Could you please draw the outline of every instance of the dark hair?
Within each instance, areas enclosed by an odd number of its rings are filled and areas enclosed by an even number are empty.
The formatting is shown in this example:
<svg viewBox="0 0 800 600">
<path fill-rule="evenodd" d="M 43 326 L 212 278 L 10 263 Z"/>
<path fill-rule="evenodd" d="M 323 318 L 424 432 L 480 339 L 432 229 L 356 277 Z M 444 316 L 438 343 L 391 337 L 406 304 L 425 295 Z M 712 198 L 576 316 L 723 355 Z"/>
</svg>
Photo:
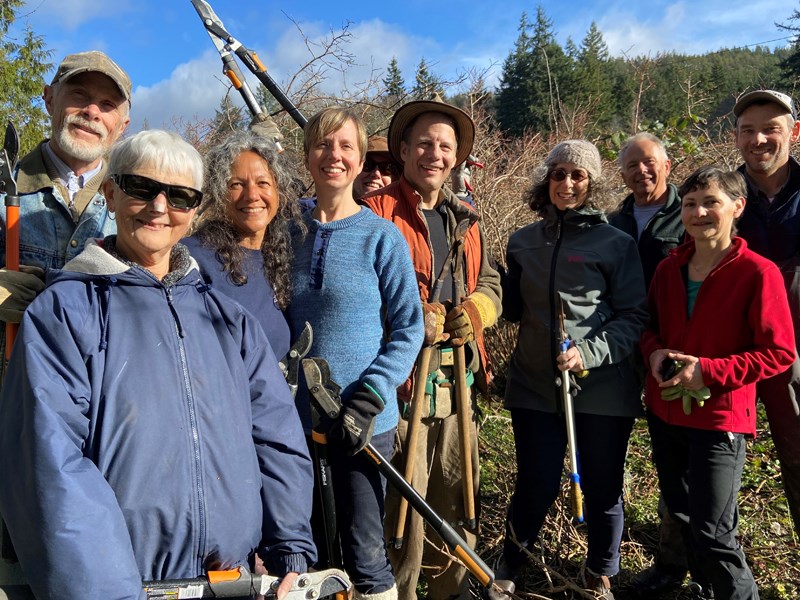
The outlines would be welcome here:
<svg viewBox="0 0 800 600">
<path fill-rule="evenodd" d="M 737 171 L 730 171 L 719 167 L 715 165 L 708 165 L 699 168 L 690 175 L 680 187 L 678 193 L 681 198 L 685 195 L 698 189 L 707 189 L 712 183 L 716 183 L 720 190 L 732 199 L 742 197 L 747 198 L 747 193 L 746 184 L 743 176 Z"/>
<path fill-rule="evenodd" d="M 553 170 L 549 168 L 539 168 L 534 175 L 534 184 L 524 193 L 524 200 L 531 210 L 541 215 L 547 205 L 552 204 L 549 192 L 549 186 L 550 176 Z M 595 181 L 589 174 L 589 193 L 585 205 L 592 209 L 603 210 L 610 205 L 611 197 L 611 190 L 606 180 L 602 178 Z"/>
<path fill-rule="evenodd" d="M 248 280 L 243 270 L 244 250 L 240 244 L 242 235 L 235 227 L 227 213 L 228 198 L 228 184 L 233 163 L 240 154 L 249 151 L 258 155 L 266 162 L 275 181 L 279 200 L 278 211 L 267 228 L 261 246 L 265 275 L 273 288 L 280 308 L 285 309 L 290 302 L 292 289 L 291 267 L 293 262 L 291 232 L 293 228 L 302 229 L 299 204 L 288 194 L 293 188 L 290 168 L 284 156 L 278 152 L 273 143 L 248 131 L 234 131 L 217 145 L 210 149 L 206 157 L 207 173 L 205 188 L 206 200 L 200 210 L 200 215 L 195 233 L 205 246 L 215 249 L 217 258 L 234 285 L 244 285 Z"/>
</svg>

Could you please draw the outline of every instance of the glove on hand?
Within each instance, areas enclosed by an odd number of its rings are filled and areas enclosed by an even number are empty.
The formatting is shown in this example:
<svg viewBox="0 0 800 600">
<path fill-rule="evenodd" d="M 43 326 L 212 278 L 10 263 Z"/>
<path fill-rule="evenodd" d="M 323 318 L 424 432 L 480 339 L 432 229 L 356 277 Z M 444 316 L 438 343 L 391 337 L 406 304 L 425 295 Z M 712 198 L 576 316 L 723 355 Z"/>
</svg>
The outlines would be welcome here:
<svg viewBox="0 0 800 600">
<path fill-rule="evenodd" d="M 447 312 L 443 304 L 439 303 L 428 303 L 422 302 L 424 326 L 424 344 L 430 346 L 448 339 L 448 335 L 444 335 L 445 320 Z"/>
<path fill-rule="evenodd" d="M 0 320 L 10 323 L 19 323 L 26 308 L 40 292 L 44 289 L 45 285 L 43 280 L 44 272 L 41 268 L 30 266 L 21 266 L 19 272 L 0 268 Z"/>
<path fill-rule="evenodd" d="M 490 299 L 481 293 L 476 292 L 462 300 L 461 304 L 453 308 L 447 313 L 444 325 L 444 332 L 449 335 L 450 343 L 454 346 L 459 346 L 474 340 L 477 333 L 481 333 L 484 328 L 493 324 L 496 319 L 496 311 Z"/>
<path fill-rule="evenodd" d="M 333 423 L 327 434 L 328 439 L 340 445 L 348 455 L 353 456 L 364 448 L 369 442 L 373 433 L 375 416 L 383 410 L 384 403 L 375 391 L 366 384 L 362 384 L 359 390 L 355 392 L 351 398 L 343 404 L 342 410 L 339 416 Z"/>
<path fill-rule="evenodd" d="M 250 131 L 256 135 L 267 139 L 275 143 L 280 144 L 284 137 L 280 131 L 277 125 L 272 118 L 267 115 L 265 115 L 260 118 L 255 116 L 251 121 L 249 127 Z"/>
</svg>

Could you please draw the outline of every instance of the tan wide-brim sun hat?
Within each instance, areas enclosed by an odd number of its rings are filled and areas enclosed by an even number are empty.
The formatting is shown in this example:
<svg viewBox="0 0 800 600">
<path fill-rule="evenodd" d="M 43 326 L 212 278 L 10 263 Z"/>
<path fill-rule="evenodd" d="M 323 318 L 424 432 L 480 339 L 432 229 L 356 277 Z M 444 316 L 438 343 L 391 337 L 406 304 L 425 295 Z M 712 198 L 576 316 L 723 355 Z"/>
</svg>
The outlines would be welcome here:
<svg viewBox="0 0 800 600">
<path fill-rule="evenodd" d="M 392 156 L 399 164 L 403 164 L 400 151 L 403 134 L 407 128 L 421 114 L 431 112 L 442 113 L 453 119 L 456 127 L 457 150 L 455 166 L 459 165 L 465 161 L 472 151 L 475 135 L 475 126 L 473 121 L 467 113 L 457 107 L 443 102 L 438 94 L 430 101 L 413 101 L 406 104 L 396 111 L 391 121 L 388 133 L 388 141 L 389 151 Z"/>
<path fill-rule="evenodd" d="M 368 145 L 366 155 L 369 156 L 386 157 L 387 159 L 392 158 L 388 148 L 387 138 L 379 135 L 373 135 L 368 138 Z"/>
</svg>

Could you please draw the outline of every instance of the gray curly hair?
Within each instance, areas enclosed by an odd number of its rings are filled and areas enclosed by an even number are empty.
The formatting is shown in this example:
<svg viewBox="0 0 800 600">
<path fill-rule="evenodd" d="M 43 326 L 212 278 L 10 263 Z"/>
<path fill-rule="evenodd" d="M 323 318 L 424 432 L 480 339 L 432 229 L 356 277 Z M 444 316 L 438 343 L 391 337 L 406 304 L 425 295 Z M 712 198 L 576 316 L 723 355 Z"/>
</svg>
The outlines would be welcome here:
<svg viewBox="0 0 800 600">
<path fill-rule="evenodd" d="M 283 154 L 279 153 L 274 143 L 249 131 L 234 131 L 215 146 L 210 149 L 206 155 L 205 201 L 199 210 L 200 215 L 194 233 L 205 246 L 214 249 L 232 283 L 242 285 L 248 281 L 243 269 L 244 251 L 240 243 L 243 236 L 235 227 L 227 212 L 227 206 L 229 201 L 228 188 L 233 163 L 240 154 L 249 151 L 258 155 L 266 162 L 275 181 L 279 199 L 278 211 L 267 228 L 261 247 L 264 263 L 264 271 L 275 292 L 279 307 L 285 310 L 291 298 L 291 269 L 293 258 L 291 243 L 292 228 L 300 228 L 300 208 L 291 193 L 294 188 L 291 167 Z"/>
</svg>

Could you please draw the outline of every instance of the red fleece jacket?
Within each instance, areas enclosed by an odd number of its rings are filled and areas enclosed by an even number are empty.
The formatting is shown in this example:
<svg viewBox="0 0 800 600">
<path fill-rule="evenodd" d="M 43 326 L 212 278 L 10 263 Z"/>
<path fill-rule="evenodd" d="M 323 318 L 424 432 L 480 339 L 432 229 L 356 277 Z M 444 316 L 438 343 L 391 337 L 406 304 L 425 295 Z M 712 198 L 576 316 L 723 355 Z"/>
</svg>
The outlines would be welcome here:
<svg viewBox="0 0 800 600">
<path fill-rule="evenodd" d="M 668 348 L 699 357 L 704 382 L 710 388 L 711 397 L 702 408 L 694 405 L 690 415 L 684 415 L 681 401 L 664 401 L 654 376 L 647 375 L 645 401 L 650 411 L 669 424 L 699 429 L 727 431 L 754 435 L 756 422 L 756 382 L 776 375 L 786 370 L 794 361 L 794 338 L 791 315 L 781 273 L 772 262 L 749 250 L 744 239 L 734 237 L 732 250 L 705 279 L 697 295 L 691 317 L 688 316 L 686 285 L 681 271 L 695 251 L 693 240 L 677 248 L 658 266 L 648 294 L 651 322 L 641 339 L 641 349 L 648 366 L 650 355 L 657 349 Z"/>
</svg>

